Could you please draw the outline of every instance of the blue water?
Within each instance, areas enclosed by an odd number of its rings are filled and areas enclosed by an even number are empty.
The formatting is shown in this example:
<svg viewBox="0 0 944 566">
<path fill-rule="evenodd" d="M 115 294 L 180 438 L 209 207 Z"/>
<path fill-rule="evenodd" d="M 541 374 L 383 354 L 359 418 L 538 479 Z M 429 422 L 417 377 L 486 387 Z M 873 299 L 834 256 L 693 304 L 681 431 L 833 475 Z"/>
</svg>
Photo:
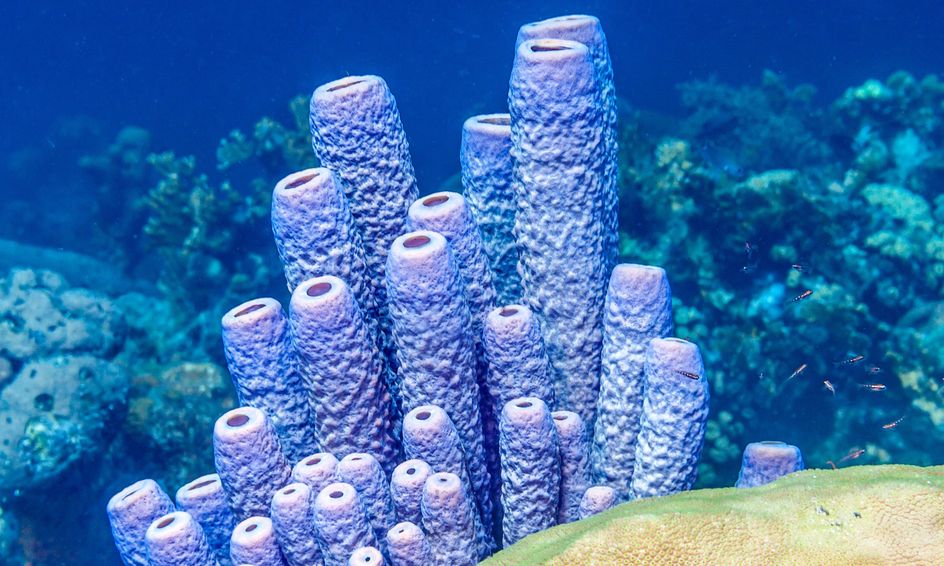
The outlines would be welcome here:
<svg viewBox="0 0 944 566">
<path fill-rule="evenodd" d="M 147 250 L 139 222 L 117 242 L 121 249 L 103 249 L 99 235 L 135 216 L 143 201 L 122 204 L 109 212 L 111 193 L 104 194 L 78 165 L 82 156 L 102 154 L 121 129 L 133 125 L 151 133 L 150 151 L 192 155 L 213 186 L 229 178 L 240 196 L 250 194 L 249 184 L 266 166 L 218 171 L 216 153 L 218 142 L 236 128 L 248 133 L 263 115 L 290 124 L 288 101 L 344 75 L 381 74 L 395 93 L 422 194 L 455 182 L 462 121 L 474 114 L 505 111 L 516 33 L 523 23 L 569 13 L 588 13 L 599 17 L 607 34 L 618 96 L 658 131 L 684 115 L 679 84 L 712 78 L 735 87 L 758 84 L 765 69 L 774 72 L 792 86 L 808 83 L 816 87 L 815 106 L 825 109 L 848 88 L 904 70 L 919 78 L 944 71 L 944 3 L 929 0 L 897 4 L 877 1 L 563 2 L 288 2 L 73 1 L 31 2 L 12 0 L 0 6 L 0 239 L 85 254 L 136 280 L 155 281 L 168 257 Z M 862 366 L 835 364 L 857 354 L 876 328 L 855 325 L 823 350 L 811 351 L 790 324 L 814 326 L 797 314 L 790 300 L 805 289 L 783 286 L 792 260 L 817 294 L 832 280 L 853 280 L 805 260 L 832 244 L 828 241 L 808 242 L 796 257 L 771 259 L 767 253 L 789 234 L 730 232 L 729 247 L 711 252 L 728 275 L 718 277 L 753 310 L 731 342 L 744 341 L 743 351 L 708 353 L 716 367 L 757 376 L 750 390 L 726 395 L 774 395 L 789 372 L 808 362 L 817 381 L 790 380 L 800 390 L 767 414 L 754 414 L 732 434 L 738 438 L 762 435 L 815 444 L 830 434 L 834 413 L 866 399 L 856 382 L 887 382 L 893 403 L 875 397 L 879 424 L 908 413 L 903 425 L 922 417 L 909 413 L 902 386 L 890 371 L 901 353 L 870 351 Z M 101 511 L 110 493 L 141 476 L 184 467 L 173 455 L 158 462 L 135 453 L 133 442 L 125 453 L 111 452 L 122 464 L 83 462 L 55 484 L 0 495 L 0 508 L 18 509 L 23 516 L 18 536 L 36 565 L 118 563 Z M 247 263 L 229 256 L 215 279 L 210 268 L 159 297 L 177 309 L 183 289 L 193 300 L 174 347 L 201 362 L 222 363 L 216 331 L 220 305 L 212 300 Z M 921 442 L 891 441 L 881 427 L 859 422 L 845 427 L 871 431 L 828 446 L 870 447 L 862 461 L 941 463 L 939 458 L 914 454 Z M 743 171 L 739 148 L 694 141 L 693 154 L 716 183 L 733 183 L 761 170 Z M 233 237 L 232 256 L 254 252 L 270 263 L 276 259 L 265 217 Z M 903 306 L 889 307 L 877 297 L 886 290 L 863 284 L 858 298 L 888 328 L 911 324 Z M 690 307 L 703 292 L 695 276 L 673 280 L 673 293 Z M 285 295 L 277 265 L 274 272 L 261 268 L 253 292 Z M 780 358 L 758 362 L 752 337 L 769 330 Z M 737 463 L 729 457 L 710 485 L 732 485 Z M 895 263 L 867 262 L 874 281 L 896 271 Z M 818 383 L 827 377 L 848 386 L 833 396 Z M 833 158 L 851 161 L 850 144 L 844 138 Z M 819 468 L 847 454 L 817 452 Z M 131 186 L 141 198 L 155 181 L 150 177 Z M 752 328 L 758 320 L 775 321 L 787 329 Z M 926 140 L 927 150 L 938 154 L 944 139 Z M 931 204 L 942 191 L 936 184 L 923 193 Z M 153 381 L 141 380 L 133 393 L 143 397 Z M 937 290 L 919 296 L 931 305 L 941 297 Z M 834 220 L 856 226 L 865 220 L 852 216 Z M 264 171 L 267 182 L 291 171 Z M 743 250 L 745 240 L 757 247 L 757 258 Z M 833 234 L 854 230 L 839 224 Z M 194 434 L 208 440 L 209 428 Z"/>
<path fill-rule="evenodd" d="M 756 80 L 763 68 L 774 70 L 795 83 L 814 83 L 828 101 L 848 86 L 904 68 L 919 76 L 940 70 L 944 36 L 940 31 L 944 8 L 938 1 L 916 1 L 900 6 L 878 1 L 845 0 L 834 2 L 666 2 L 659 5 L 643 2 L 477 2 L 463 7 L 441 2 L 266 2 L 201 3 L 144 1 L 126 5 L 91 1 L 38 3 L 17 1 L 2 7 L 4 32 L 0 38 L 0 85 L 1 153 L 45 142 L 56 121 L 68 116 L 90 115 L 112 130 L 131 123 L 152 131 L 156 146 L 211 160 L 217 141 L 235 127 L 245 127 L 258 116 L 282 112 L 286 101 L 340 75 L 374 73 L 384 76 L 397 96 L 421 186 L 428 191 L 456 172 L 460 122 L 472 113 L 504 107 L 516 31 L 521 23 L 565 13 L 592 13 L 605 22 L 619 94 L 638 107 L 663 111 L 677 110 L 677 83 L 713 75 L 733 84 Z"/>
</svg>

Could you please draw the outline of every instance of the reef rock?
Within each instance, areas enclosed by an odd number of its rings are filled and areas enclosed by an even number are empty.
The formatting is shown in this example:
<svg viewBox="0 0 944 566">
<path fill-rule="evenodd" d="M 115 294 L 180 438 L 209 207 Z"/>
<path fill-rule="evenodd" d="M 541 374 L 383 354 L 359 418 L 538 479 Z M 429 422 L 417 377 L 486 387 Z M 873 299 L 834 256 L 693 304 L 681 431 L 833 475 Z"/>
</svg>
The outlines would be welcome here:
<svg viewBox="0 0 944 566">
<path fill-rule="evenodd" d="M 0 416 L 0 490 L 28 489 L 56 477 L 81 459 L 100 452 L 117 429 L 116 425 L 124 415 L 124 405 L 128 387 L 128 378 L 122 366 L 111 360 L 124 343 L 124 321 L 121 314 L 105 296 L 84 289 L 70 288 L 61 276 L 53 272 L 14 269 L 0 283 Z"/>
<path fill-rule="evenodd" d="M 588 564 L 683 564 L 823 564 L 902 565 L 939 564 L 944 551 L 944 467 L 883 466 L 858 466 L 834 471 L 812 470 L 791 474 L 776 482 L 758 488 L 697 490 L 666 497 L 632 501 L 589 519 L 557 527 L 535 534 L 486 561 L 485 565 Z"/>
</svg>

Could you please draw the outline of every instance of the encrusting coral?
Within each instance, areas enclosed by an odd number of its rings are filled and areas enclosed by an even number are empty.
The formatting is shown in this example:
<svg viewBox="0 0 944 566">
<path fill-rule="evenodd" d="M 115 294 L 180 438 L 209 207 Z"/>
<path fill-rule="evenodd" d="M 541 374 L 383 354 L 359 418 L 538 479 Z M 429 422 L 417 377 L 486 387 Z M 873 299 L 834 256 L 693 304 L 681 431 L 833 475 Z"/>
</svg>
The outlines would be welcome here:
<svg viewBox="0 0 944 566">
<path fill-rule="evenodd" d="M 842 213 L 852 215 L 855 206 L 884 207 L 908 229 L 889 233 L 879 221 L 851 234 L 829 233 L 845 242 L 843 253 L 822 263 L 835 266 L 875 248 L 891 263 L 936 249 L 937 237 L 928 219 L 937 213 L 919 182 L 928 146 L 917 125 L 893 135 L 890 147 L 903 187 L 863 174 L 846 177 L 868 181 L 822 186 L 759 148 L 745 163 L 732 162 L 723 147 L 666 138 L 655 147 L 616 147 L 616 139 L 641 139 L 616 128 L 616 105 L 605 39 L 597 19 L 578 15 L 523 26 L 510 83 L 509 115 L 490 115 L 466 126 L 462 163 L 466 197 L 444 191 L 420 199 L 396 102 L 385 82 L 376 76 L 349 77 L 318 87 L 309 106 L 313 146 L 325 169 L 305 169 L 284 178 L 276 188 L 271 220 L 292 298 L 287 316 L 274 300 L 255 299 L 238 306 L 224 321 L 229 366 L 243 405 L 218 419 L 214 439 L 219 485 L 232 513 L 158 517 L 142 512 L 134 526 L 112 517 L 120 551 L 131 533 L 153 533 L 121 556 L 128 565 L 144 564 L 138 551 L 146 541 L 160 554 L 161 529 L 176 525 L 188 554 L 220 553 L 217 521 L 235 522 L 228 551 L 231 560 L 357 564 L 387 560 L 396 566 L 426 555 L 435 563 L 474 564 L 503 543 L 525 542 L 493 558 L 499 563 L 523 551 L 531 561 L 555 560 L 556 544 L 536 551 L 532 543 L 598 528 L 570 549 L 565 562 L 592 560 L 593 552 L 624 553 L 607 529 L 607 508 L 628 498 L 652 498 L 629 506 L 656 507 L 697 500 L 711 494 L 661 498 L 694 487 L 704 441 L 713 461 L 736 460 L 746 426 L 726 410 L 709 419 L 709 385 L 731 398 L 743 378 L 724 368 L 718 347 L 740 339 L 733 326 L 710 326 L 705 313 L 728 309 L 765 323 L 764 335 L 780 352 L 790 349 L 788 322 L 808 326 L 810 348 L 839 338 L 848 352 L 869 342 L 854 326 L 870 315 L 851 294 L 866 285 L 837 284 L 825 270 L 809 274 L 798 257 L 822 257 L 809 241 L 775 242 L 761 253 L 749 241 L 771 241 L 796 217 L 812 222 L 829 218 L 842 195 L 856 195 Z M 805 131 L 811 126 L 791 114 L 809 103 L 806 89 L 788 90 L 776 76 L 765 76 L 764 88 L 715 105 L 720 121 L 704 112 L 689 124 L 697 137 L 735 140 L 751 131 Z M 744 258 L 704 259 L 737 243 L 748 256 L 736 271 L 741 278 L 786 262 L 786 281 L 769 276 L 746 283 L 763 291 L 747 304 L 736 303 L 727 268 Z M 792 466 L 764 465 L 762 452 L 746 454 L 742 478 L 760 472 L 762 484 L 802 466 L 798 451 Z M 782 153 L 785 159 L 829 158 L 829 149 L 799 134 Z M 630 185 L 625 206 L 639 212 L 617 245 L 616 193 L 619 182 Z M 272 307 L 277 322 L 238 338 L 233 320 Z M 222 154 L 235 162 L 251 153 L 244 138 L 233 136 Z M 686 304 L 671 295 L 667 281 L 678 272 L 686 283 Z M 637 169 L 617 169 L 617 157 L 649 150 Z M 717 94 L 716 84 L 689 85 L 690 101 Z M 201 227 L 176 224 L 168 217 L 166 234 L 200 234 Z M 733 231 L 704 235 L 701 214 Z M 614 263 L 617 252 L 667 269 Z M 755 360 L 767 345 L 746 344 L 737 354 Z M 813 328 L 824 318 L 847 327 L 839 334 Z M 509 248 L 516 254 L 521 281 L 507 275 Z M 888 310 L 902 310 L 907 303 L 884 290 Z M 742 115 L 746 101 L 762 101 L 768 110 Z M 740 530 L 715 546 L 733 554 Z M 772 493 L 770 486 L 740 491 L 746 499 Z M 153 194 L 170 198 L 175 172 Z M 787 113 L 782 123 L 764 121 L 774 108 Z M 488 119 L 490 139 L 472 142 Z M 496 165 L 492 177 L 482 172 L 482 158 Z M 486 208 L 483 199 L 504 199 L 503 207 Z M 520 300 L 521 304 L 495 305 L 496 298 Z M 936 289 L 936 279 L 912 284 Z"/>
<path fill-rule="evenodd" d="M 922 468 L 894 465 L 856 467 L 837 471 L 811 470 L 797 473 L 758 488 L 697 490 L 662 498 L 637 500 L 586 520 L 546 531 L 492 557 L 485 566 L 512 566 L 582 564 L 615 564 L 636 565 L 659 564 L 873 564 L 892 565 L 937 564 L 944 553 L 944 536 L 939 527 L 944 518 L 940 499 L 944 483 L 944 468 Z"/>
</svg>

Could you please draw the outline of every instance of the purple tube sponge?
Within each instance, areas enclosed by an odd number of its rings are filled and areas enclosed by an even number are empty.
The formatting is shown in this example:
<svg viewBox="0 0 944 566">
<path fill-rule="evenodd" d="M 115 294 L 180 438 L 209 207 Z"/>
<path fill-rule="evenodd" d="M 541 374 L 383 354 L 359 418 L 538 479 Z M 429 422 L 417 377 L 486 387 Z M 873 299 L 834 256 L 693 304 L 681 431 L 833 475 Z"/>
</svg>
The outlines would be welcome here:
<svg viewBox="0 0 944 566">
<path fill-rule="evenodd" d="M 589 441 L 585 425 L 578 414 L 568 411 L 554 411 L 551 416 L 556 430 L 560 452 L 560 494 L 557 515 L 557 523 L 563 524 L 579 520 L 579 503 L 590 484 Z"/>
<path fill-rule="evenodd" d="M 424 487 L 422 507 L 423 525 L 428 537 L 434 564 L 447 564 L 455 566 L 474 565 L 479 561 L 475 528 L 473 505 L 458 476 L 448 472 L 438 472 L 428 478 Z"/>
<path fill-rule="evenodd" d="M 497 415 L 507 402 L 518 397 L 538 397 L 551 407 L 555 405 L 554 391 L 550 381 L 549 366 L 539 323 L 531 310 L 526 306 L 514 304 L 493 309 L 486 317 L 483 335 L 483 346 L 488 365 L 487 382 Z"/>
<path fill-rule="evenodd" d="M 148 566 L 145 534 L 153 521 L 173 511 L 175 506 L 167 494 L 162 490 L 154 480 L 146 479 L 134 483 L 115 494 L 107 503 L 107 512 L 114 541 L 123 563 L 127 566 Z"/>
<path fill-rule="evenodd" d="M 669 336 L 673 331 L 671 291 L 664 269 L 656 267 L 621 263 L 612 272 L 605 304 L 602 370 L 591 458 L 595 481 L 614 487 L 621 501 L 631 498 L 631 483 L 643 404 L 644 377 L 643 372 L 647 348 L 651 339 Z"/>
<path fill-rule="evenodd" d="M 631 486 L 634 497 L 662 496 L 691 489 L 696 479 L 698 461 L 703 447 L 708 410 L 709 393 L 702 360 L 698 347 L 693 343 L 676 338 L 656 338 L 651 341 L 647 353 L 644 372 L 646 381 L 641 426 L 637 445 Z"/>
<path fill-rule="evenodd" d="M 584 519 L 602 512 L 612 507 L 617 504 L 616 491 L 612 488 L 608 486 L 597 485 L 591 487 L 586 490 L 580 502 L 578 511 L 579 519 Z"/>
<path fill-rule="evenodd" d="M 385 473 L 377 459 L 367 453 L 353 453 L 343 458 L 340 462 L 338 468 L 338 474 L 342 481 L 351 485 L 357 490 L 360 500 L 366 511 L 370 523 L 378 540 L 382 540 L 387 532 L 397 521 L 388 483 Z"/>
<path fill-rule="evenodd" d="M 298 368 L 307 389 L 317 424 L 318 440 L 323 450 L 339 454 L 366 452 L 377 455 L 385 471 L 391 472 L 399 455 L 399 446 L 394 434 L 393 404 L 386 385 L 386 370 L 381 353 L 374 342 L 353 294 L 344 281 L 334 276 L 322 276 L 306 280 L 296 288 L 291 300 L 290 319 L 297 356 Z"/>
<path fill-rule="evenodd" d="M 434 470 L 452 473 L 459 477 L 467 493 L 475 493 L 475 488 L 471 482 L 468 472 L 468 464 L 457 432 L 452 421 L 444 410 L 434 405 L 424 405 L 415 408 L 404 417 L 403 428 L 403 439 L 405 452 L 408 457 L 422 459 Z M 476 505 L 476 512 L 474 516 L 479 555 L 482 560 L 489 555 L 495 548 L 490 531 L 486 526 L 490 524 L 492 517 L 483 515 Z"/>
<path fill-rule="evenodd" d="M 388 553 L 392 566 L 429 566 L 432 562 L 431 550 L 426 535 L 416 523 L 404 521 L 399 523 L 388 531 L 386 538 Z"/>
<path fill-rule="evenodd" d="M 408 145 L 394 97 L 382 77 L 369 76 L 350 76 L 319 86 L 312 95 L 310 109 L 310 123 L 314 150 L 321 163 L 340 176 L 356 226 L 361 235 L 376 304 L 383 309 L 386 302 L 384 287 L 385 262 L 392 241 L 405 230 L 409 205 L 418 197 L 418 189 Z"/>
<path fill-rule="evenodd" d="M 607 271 L 607 236 L 602 204 L 606 197 L 604 141 L 605 117 L 594 67 L 586 47 L 574 41 L 542 39 L 524 41 L 518 46 L 510 83 L 509 101 L 514 161 L 514 185 L 518 203 L 515 226 L 525 303 L 539 316 L 551 366 L 557 403 L 580 414 L 588 425 L 593 424 L 598 387 L 602 338 L 602 319 Z"/>
<path fill-rule="evenodd" d="M 280 180 L 273 192 L 271 221 L 275 240 L 290 293 L 294 291 L 303 281 L 320 275 L 335 275 L 346 282 L 369 322 L 376 339 L 378 308 L 371 290 L 361 237 L 356 228 L 339 178 L 328 168 L 314 168 L 293 173 Z"/>
<path fill-rule="evenodd" d="M 506 114 L 488 114 L 471 117 L 464 122 L 460 154 L 462 184 L 469 209 L 479 228 L 485 251 L 494 275 L 494 282 L 499 301 L 504 304 L 517 302 L 521 295 L 520 278 L 517 272 L 518 254 L 513 233 L 515 217 L 516 203 L 512 185 L 512 172 L 510 115 Z"/>
<path fill-rule="evenodd" d="M 346 483 L 334 483 L 325 487 L 316 497 L 314 509 L 314 521 L 319 543 L 326 566 L 347 566 L 350 555 L 358 548 L 365 546 L 374 546 L 377 542 L 369 523 L 366 512 L 354 487 Z"/>
<path fill-rule="evenodd" d="M 213 556 L 201 525 L 186 511 L 176 511 L 165 515 L 155 520 L 146 531 L 147 558 L 149 566 L 217 566 L 217 561 Z"/>
<path fill-rule="evenodd" d="M 329 484 L 340 481 L 337 471 L 338 459 L 330 453 L 320 452 L 304 458 L 294 466 L 291 477 L 292 481 L 304 483 L 310 487 L 314 496 Z"/>
<path fill-rule="evenodd" d="M 618 222 L 618 203 L 619 193 L 617 109 L 612 67 L 606 37 L 599 21 L 596 17 L 587 15 L 566 15 L 523 25 L 519 30 L 517 41 L 518 46 L 524 41 L 546 38 L 576 41 L 587 47 L 595 70 L 596 80 L 603 106 L 606 126 L 604 132 L 604 200 L 602 200 L 605 235 L 607 239 L 605 249 L 607 260 L 607 274 L 615 263 L 619 243 Z"/>
<path fill-rule="evenodd" d="M 778 441 L 762 441 L 764 442 L 749 443 L 744 450 L 743 457 L 738 479 L 735 486 L 739 488 L 757 487 L 774 481 L 788 474 L 805 469 L 804 462 L 800 451 L 798 447 Z"/>
<path fill-rule="evenodd" d="M 231 533 L 235 525 L 235 520 L 229 507 L 229 503 L 218 474 L 209 474 L 198 478 L 182 486 L 176 493 L 175 499 L 178 508 L 189 513 L 201 526 L 210 549 L 218 559 L 226 559 L 229 555 L 229 542 Z"/>
<path fill-rule="evenodd" d="M 233 564 L 238 565 L 249 564 L 253 566 L 288 566 L 279 548 L 272 520 L 266 517 L 250 517 L 237 525 L 232 533 L 230 547 L 230 554 Z"/>
<path fill-rule="evenodd" d="M 399 372 L 404 413 L 422 405 L 449 407 L 450 412 L 461 417 L 454 422 L 465 454 L 470 478 L 482 517 L 491 517 L 492 503 L 489 496 L 489 476 L 486 464 L 479 399 L 475 342 L 471 332 L 471 319 L 454 259 L 444 236 L 436 232 L 418 231 L 403 235 L 394 241 L 388 260 L 387 279 L 390 312 L 400 365 Z"/>
<path fill-rule="evenodd" d="M 213 440 L 215 465 L 235 518 L 239 521 L 255 515 L 266 516 L 269 511 L 270 500 L 274 492 L 290 482 L 291 469 L 281 450 L 271 422 L 261 410 L 250 407 L 241 407 L 225 413 L 215 423 Z"/>
<path fill-rule="evenodd" d="M 349 566 L 384 566 L 385 562 L 383 555 L 378 549 L 372 546 L 358 548 L 353 552 L 349 560 Z"/>
<path fill-rule="evenodd" d="M 305 455 L 316 451 L 315 435 L 306 392 L 296 369 L 294 350 L 290 336 L 288 320 L 278 301 L 268 298 L 249 300 L 231 310 L 222 318 L 222 335 L 226 362 L 234 383 L 240 405 L 262 409 L 271 419 L 286 454 L 293 463 Z"/>
<path fill-rule="evenodd" d="M 504 546 L 509 546 L 527 536 L 556 525 L 560 491 L 561 468 L 557 435 L 549 410 L 542 400 L 532 397 L 523 397 L 508 402 L 503 409 L 500 420 L 501 480 L 501 501 L 504 512 L 502 529 Z"/>
<path fill-rule="evenodd" d="M 324 563 L 317 543 L 314 525 L 313 504 L 314 496 L 309 486 L 303 483 L 295 482 L 275 492 L 271 501 L 270 515 L 278 544 L 288 566 L 311 566 Z"/>
<path fill-rule="evenodd" d="M 390 484 L 391 497 L 395 508 L 397 518 L 401 521 L 408 521 L 418 524 L 422 521 L 421 508 L 422 494 L 426 479 L 432 474 L 431 468 L 425 461 L 418 459 L 410 459 L 397 466 L 392 474 Z"/>
<path fill-rule="evenodd" d="M 473 328 L 474 336 L 480 336 L 485 314 L 495 305 L 496 293 L 493 283 L 493 275 L 488 263 L 482 239 L 465 199 L 462 195 L 452 192 L 438 192 L 416 200 L 409 209 L 408 213 L 410 228 L 414 230 L 426 230 L 440 233 L 446 238 L 458 268 L 464 294 L 469 306 Z"/>
</svg>

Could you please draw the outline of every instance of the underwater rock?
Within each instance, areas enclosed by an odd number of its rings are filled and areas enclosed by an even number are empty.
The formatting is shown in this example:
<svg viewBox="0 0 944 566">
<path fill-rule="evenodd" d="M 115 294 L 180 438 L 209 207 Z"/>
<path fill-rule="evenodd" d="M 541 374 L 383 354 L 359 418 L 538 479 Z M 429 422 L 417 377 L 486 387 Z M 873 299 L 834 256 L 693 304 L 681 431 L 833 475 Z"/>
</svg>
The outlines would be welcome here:
<svg viewBox="0 0 944 566">
<path fill-rule="evenodd" d="M 123 344 L 125 328 L 123 316 L 106 296 L 85 289 L 71 288 L 62 276 L 52 271 L 25 269 L 12 269 L 0 283 L 0 354 L 16 365 L 30 359 L 57 354 L 86 354 L 110 359 Z"/>
<path fill-rule="evenodd" d="M 693 491 L 672 496 L 630 502 L 589 519 L 543 531 L 499 553 L 482 564 L 492 566 L 516 566 L 587 563 L 639 565 L 659 563 L 714 564 L 938 564 L 944 552 L 944 533 L 940 528 L 944 515 L 941 499 L 944 488 L 944 467 L 923 468 L 888 464 L 884 466 L 861 466 L 835 471 L 809 470 L 792 474 L 773 483 L 750 489 L 731 488 Z"/>
<path fill-rule="evenodd" d="M 117 431 L 124 413 L 129 380 L 123 367 L 89 355 L 63 355 L 29 361 L 0 393 L 0 414 L 6 415 L 0 422 L 0 489 L 27 489 L 50 481 L 84 458 L 100 453 Z"/>
</svg>

